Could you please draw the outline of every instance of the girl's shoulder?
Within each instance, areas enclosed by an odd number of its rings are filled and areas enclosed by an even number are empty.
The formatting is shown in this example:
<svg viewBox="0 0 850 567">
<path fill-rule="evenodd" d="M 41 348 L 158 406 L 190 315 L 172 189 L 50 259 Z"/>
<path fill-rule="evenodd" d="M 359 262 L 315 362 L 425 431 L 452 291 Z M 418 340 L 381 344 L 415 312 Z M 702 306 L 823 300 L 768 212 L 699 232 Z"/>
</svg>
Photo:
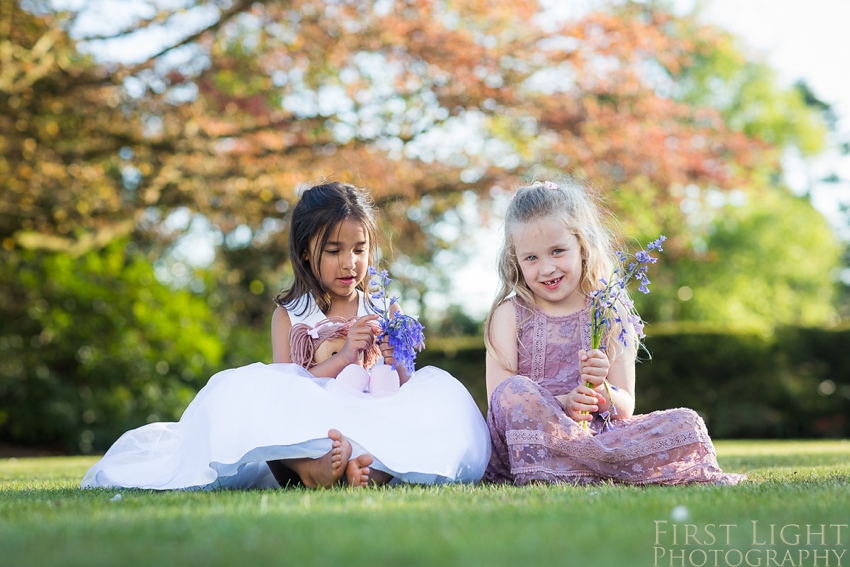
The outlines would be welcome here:
<svg viewBox="0 0 850 567">
<path fill-rule="evenodd" d="M 503 300 L 493 311 L 494 316 L 500 315 L 503 316 L 508 313 L 513 314 L 516 309 L 516 297 L 514 296 Z"/>
<path fill-rule="evenodd" d="M 515 296 L 513 296 L 506 299 L 493 309 L 492 316 L 493 322 L 499 325 L 509 324 L 514 328 L 519 320 L 519 315 L 525 311 L 522 301 Z"/>
</svg>

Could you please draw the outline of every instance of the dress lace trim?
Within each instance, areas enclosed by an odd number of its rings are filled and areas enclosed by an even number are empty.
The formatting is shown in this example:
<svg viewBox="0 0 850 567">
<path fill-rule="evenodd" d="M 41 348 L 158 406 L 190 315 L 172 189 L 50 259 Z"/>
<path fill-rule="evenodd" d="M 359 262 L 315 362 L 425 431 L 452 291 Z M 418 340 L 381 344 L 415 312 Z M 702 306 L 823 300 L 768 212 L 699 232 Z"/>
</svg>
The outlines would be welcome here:
<svg viewBox="0 0 850 567">
<path fill-rule="evenodd" d="M 733 485 L 746 478 L 745 475 L 719 472 L 716 467 L 708 463 L 700 463 L 686 469 L 679 469 L 676 473 L 660 474 L 642 479 L 617 479 L 618 481 L 634 485 L 663 484 L 671 485 L 693 483 L 707 483 L 721 485 Z M 545 479 L 556 482 L 563 481 L 577 483 L 597 482 L 603 480 L 611 480 L 610 478 L 591 471 L 581 470 L 564 471 L 542 466 L 512 468 L 511 472 L 519 480 L 518 484 Z"/>
<path fill-rule="evenodd" d="M 617 463 L 621 463 L 645 457 L 695 443 L 712 443 L 706 431 L 697 429 L 691 429 L 666 435 L 660 438 L 636 444 L 622 448 L 608 448 L 593 442 L 584 443 L 573 440 L 563 439 L 542 431 L 530 430 L 511 430 L 506 432 L 506 441 L 508 445 L 541 445 L 558 453 L 583 460 L 590 460 Z"/>
<path fill-rule="evenodd" d="M 533 315 L 534 319 L 533 324 L 533 339 L 532 362 L 532 369 L 530 378 L 535 382 L 541 382 L 544 377 L 547 330 L 547 322 L 544 314 L 539 309 L 535 309 Z"/>
<path fill-rule="evenodd" d="M 587 351 L 591 350 L 592 338 L 590 308 L 590 303 L 588 303 L 588 307 L 580 311 L 580 331 L 582 348 Z"/>
</svg>

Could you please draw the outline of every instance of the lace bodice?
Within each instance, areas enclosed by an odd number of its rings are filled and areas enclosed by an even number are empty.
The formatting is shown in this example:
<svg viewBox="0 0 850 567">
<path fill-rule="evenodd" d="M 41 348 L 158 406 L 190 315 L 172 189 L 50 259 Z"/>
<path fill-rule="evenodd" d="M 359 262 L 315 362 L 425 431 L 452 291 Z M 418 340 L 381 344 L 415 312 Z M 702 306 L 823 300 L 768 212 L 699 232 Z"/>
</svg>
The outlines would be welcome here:
<svg viewBox="0 0 850 567">
<path fill-rule="evenodd" d="M 518 342 L 518 374 L 528 377 L 555 396 L 566 394 L 579 384 L 579 362 L 578 353 L 580 349 L 590 350 L 591 343 L 590 322 L 590 303 L 578 312 L 565 316 L 549 316 L 538 308 L 533 308 L 517 298 L 512 298 L 516 315 Z"/>
</svg>

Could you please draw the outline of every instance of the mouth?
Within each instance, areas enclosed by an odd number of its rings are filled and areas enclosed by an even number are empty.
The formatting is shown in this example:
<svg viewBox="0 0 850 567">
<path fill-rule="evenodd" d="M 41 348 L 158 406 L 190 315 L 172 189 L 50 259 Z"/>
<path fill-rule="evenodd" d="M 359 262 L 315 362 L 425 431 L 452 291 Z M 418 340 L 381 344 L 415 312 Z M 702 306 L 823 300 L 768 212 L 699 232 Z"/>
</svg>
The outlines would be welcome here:
<svg viewBox="0 0 850 567">
<path fill-rule="evenodd" d="M 338 278 L 337 277 L 337 281 L 346 286 L 351 285 L 355 282 L 355 277 L 353 276 L 346 276 Z"/>
<path fill-rule="evenodd" d="M 545 281 L 541 282 L 541 285 L 547 289 L 552 290 L 557 288 L 563 279 L 563 276 Z"/>
</svg>

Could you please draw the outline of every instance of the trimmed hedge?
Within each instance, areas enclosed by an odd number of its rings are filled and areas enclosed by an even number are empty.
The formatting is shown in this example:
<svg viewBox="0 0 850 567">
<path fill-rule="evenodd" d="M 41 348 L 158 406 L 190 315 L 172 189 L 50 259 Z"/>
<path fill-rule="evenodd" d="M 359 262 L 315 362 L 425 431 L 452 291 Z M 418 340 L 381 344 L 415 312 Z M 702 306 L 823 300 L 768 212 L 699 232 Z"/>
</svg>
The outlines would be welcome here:
<svg viewBox="0 0 850 567">
<path fill-rule="evenodd" d="M 637 413 L 677 407 L 688 407 L 696 410 L 704 417 L 712 435 L 717 438 L 790 438 L 849 437 L 850 431 L 850 329 L 780 328 L 771 336 L 748 332 L 671 328 L 655 331 L 645 342 L 653 358 L 637 365 Z M 417 361 L 420 366 L 433 365 L 447 370 L 463 382 L 484 412 L 487 404 L 484 371 L 484 347 L 481 338 L 432 339 Z"/>
</svg>

